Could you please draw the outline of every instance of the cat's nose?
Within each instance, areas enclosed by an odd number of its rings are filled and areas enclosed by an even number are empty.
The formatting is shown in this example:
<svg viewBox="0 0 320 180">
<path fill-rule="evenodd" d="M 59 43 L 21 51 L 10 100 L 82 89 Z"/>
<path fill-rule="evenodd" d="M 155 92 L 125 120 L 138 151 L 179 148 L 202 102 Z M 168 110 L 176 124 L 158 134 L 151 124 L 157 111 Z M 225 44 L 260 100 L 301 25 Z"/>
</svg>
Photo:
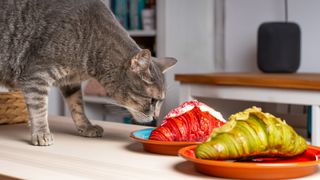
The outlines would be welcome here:
<svg viewBox="0 0 320 180">
<path fill-rule="evenodd" d="M 150 125 L 156 127 L 157 125 L 158 119 L 154 118 L 153 119 L 150 123 Z"/>
<path fill-rule="evenodd" d="M 153 115 L 153 121 L 158 121 L 159 119 L 159 114 L 157 114 L 156 111 Z"/>
</svg>

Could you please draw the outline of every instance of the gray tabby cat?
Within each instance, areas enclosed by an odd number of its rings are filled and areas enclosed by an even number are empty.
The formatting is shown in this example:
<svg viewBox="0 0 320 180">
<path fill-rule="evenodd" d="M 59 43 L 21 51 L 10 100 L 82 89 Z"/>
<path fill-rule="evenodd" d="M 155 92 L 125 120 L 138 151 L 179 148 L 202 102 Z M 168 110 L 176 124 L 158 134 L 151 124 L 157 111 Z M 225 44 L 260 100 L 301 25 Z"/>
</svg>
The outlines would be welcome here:
<svg viewBox="0 0 320 180">
<path fill-rule="evenodd" d="M 126 31 L 121 26 L 107 7 L 98 0 L 0 0 L 0 84 L 10 88 L 20 89 L 24 94 L 30 118 L 31 132 L 31 141 L 33 145 L 45 146 L 53 144 L 53 138 L 50 132 L 47 119 L 48 91 L 50 86 L 58 86 L 69 106 L 73 120 L 80 135 L 88 137 L 101 137 L 104 129 L 90 123 L 84 113 L 80 86 L 80 82 L 89 78 L 95 78 L 103 85 L 118 104 L 127 107 L 137 121 L 142 122 L 147 122 L 158 116 L 161 103 L 165 96 L 165 86 L 163 73 L 177 62 L 174 58 L 153 59 L 148 50 L 143 50 L 131 39 Z"/>
</svg>

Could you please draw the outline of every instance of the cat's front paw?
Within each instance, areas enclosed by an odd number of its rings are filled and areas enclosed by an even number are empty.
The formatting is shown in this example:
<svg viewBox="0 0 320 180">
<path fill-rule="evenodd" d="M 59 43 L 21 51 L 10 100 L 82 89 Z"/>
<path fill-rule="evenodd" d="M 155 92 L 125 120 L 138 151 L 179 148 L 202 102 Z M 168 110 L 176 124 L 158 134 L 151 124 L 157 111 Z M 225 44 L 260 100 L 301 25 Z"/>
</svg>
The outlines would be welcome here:
<svg viewBox="0 0 320 180">
<path fill-rule="evenodd" d="M 103 133 L 103 128 L 97 125 L 92 125 L 88 126 L 82 126 L 78 128 L 78 131 L 81 136 L 90 137 L 102 137 Z"/>
<path fill-rule="evenodd" d="M 32 144 L 36 146 L 48 146 L 53 144 L 53 135 L 50 133 L 46 133 L 38 132 L 40 133 L 36 133 L 32 134 L 31 141 Z"/>
</svg>

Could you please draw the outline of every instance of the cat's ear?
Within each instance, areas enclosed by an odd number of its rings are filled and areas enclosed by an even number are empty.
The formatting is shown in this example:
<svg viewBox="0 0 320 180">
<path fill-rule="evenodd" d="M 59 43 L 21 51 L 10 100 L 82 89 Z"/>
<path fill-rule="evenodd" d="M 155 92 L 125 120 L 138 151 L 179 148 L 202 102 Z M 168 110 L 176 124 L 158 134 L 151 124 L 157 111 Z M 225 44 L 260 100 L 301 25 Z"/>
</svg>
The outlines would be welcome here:
<svg viewBox="0 0 320 180">
<path fill-rule="evenodd" d="M 152 75 L 151 75 L 149 67 L 151 63 L 151 53 L 149 50 L 145 49 L 143 49 L 136 55 L 132 58 L 131 63 L 131 70 L 135 73 L 144 81 L 149 84 L 152 84 Z"/>
<path fill-rule="evenodd" d="M 155 59 L 154 61 L 160 69 L 162 73 L 164 73 L 172 67 L 177 63 L 177 60 L 174 58 L 168 57 L 164 57 L 166 58 Z"/>
<path fill-rule="evenodd" d="M 151 52 L 149 50 L 145 49 L 143 49 L 131 59 L 131 70 L 134 72 L 139 73 L 144 72 L 149 70 L 149 68 L 151 61 Z"/>
</svg>

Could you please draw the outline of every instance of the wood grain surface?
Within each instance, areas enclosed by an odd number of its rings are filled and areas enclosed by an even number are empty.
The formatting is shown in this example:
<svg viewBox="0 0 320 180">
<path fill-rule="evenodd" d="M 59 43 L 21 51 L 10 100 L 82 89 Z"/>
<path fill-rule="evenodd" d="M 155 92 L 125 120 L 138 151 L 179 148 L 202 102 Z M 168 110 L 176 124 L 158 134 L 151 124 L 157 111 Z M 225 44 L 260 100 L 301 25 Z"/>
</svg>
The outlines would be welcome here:
<svg viewBox="0 0 320 180">
<path fill-rule="evenodd" d="M 182 83 L 219 85 L 241 86 L 260 87 L 282 88 L 295 89 L 316 90 L 320 90 L 320 73 L 295 73 L 289 74 L 285 73 L 281 74 L 273 73 L 206 73 L 202 74 L 175 74 L 175 80 Z"/>
</svg>

